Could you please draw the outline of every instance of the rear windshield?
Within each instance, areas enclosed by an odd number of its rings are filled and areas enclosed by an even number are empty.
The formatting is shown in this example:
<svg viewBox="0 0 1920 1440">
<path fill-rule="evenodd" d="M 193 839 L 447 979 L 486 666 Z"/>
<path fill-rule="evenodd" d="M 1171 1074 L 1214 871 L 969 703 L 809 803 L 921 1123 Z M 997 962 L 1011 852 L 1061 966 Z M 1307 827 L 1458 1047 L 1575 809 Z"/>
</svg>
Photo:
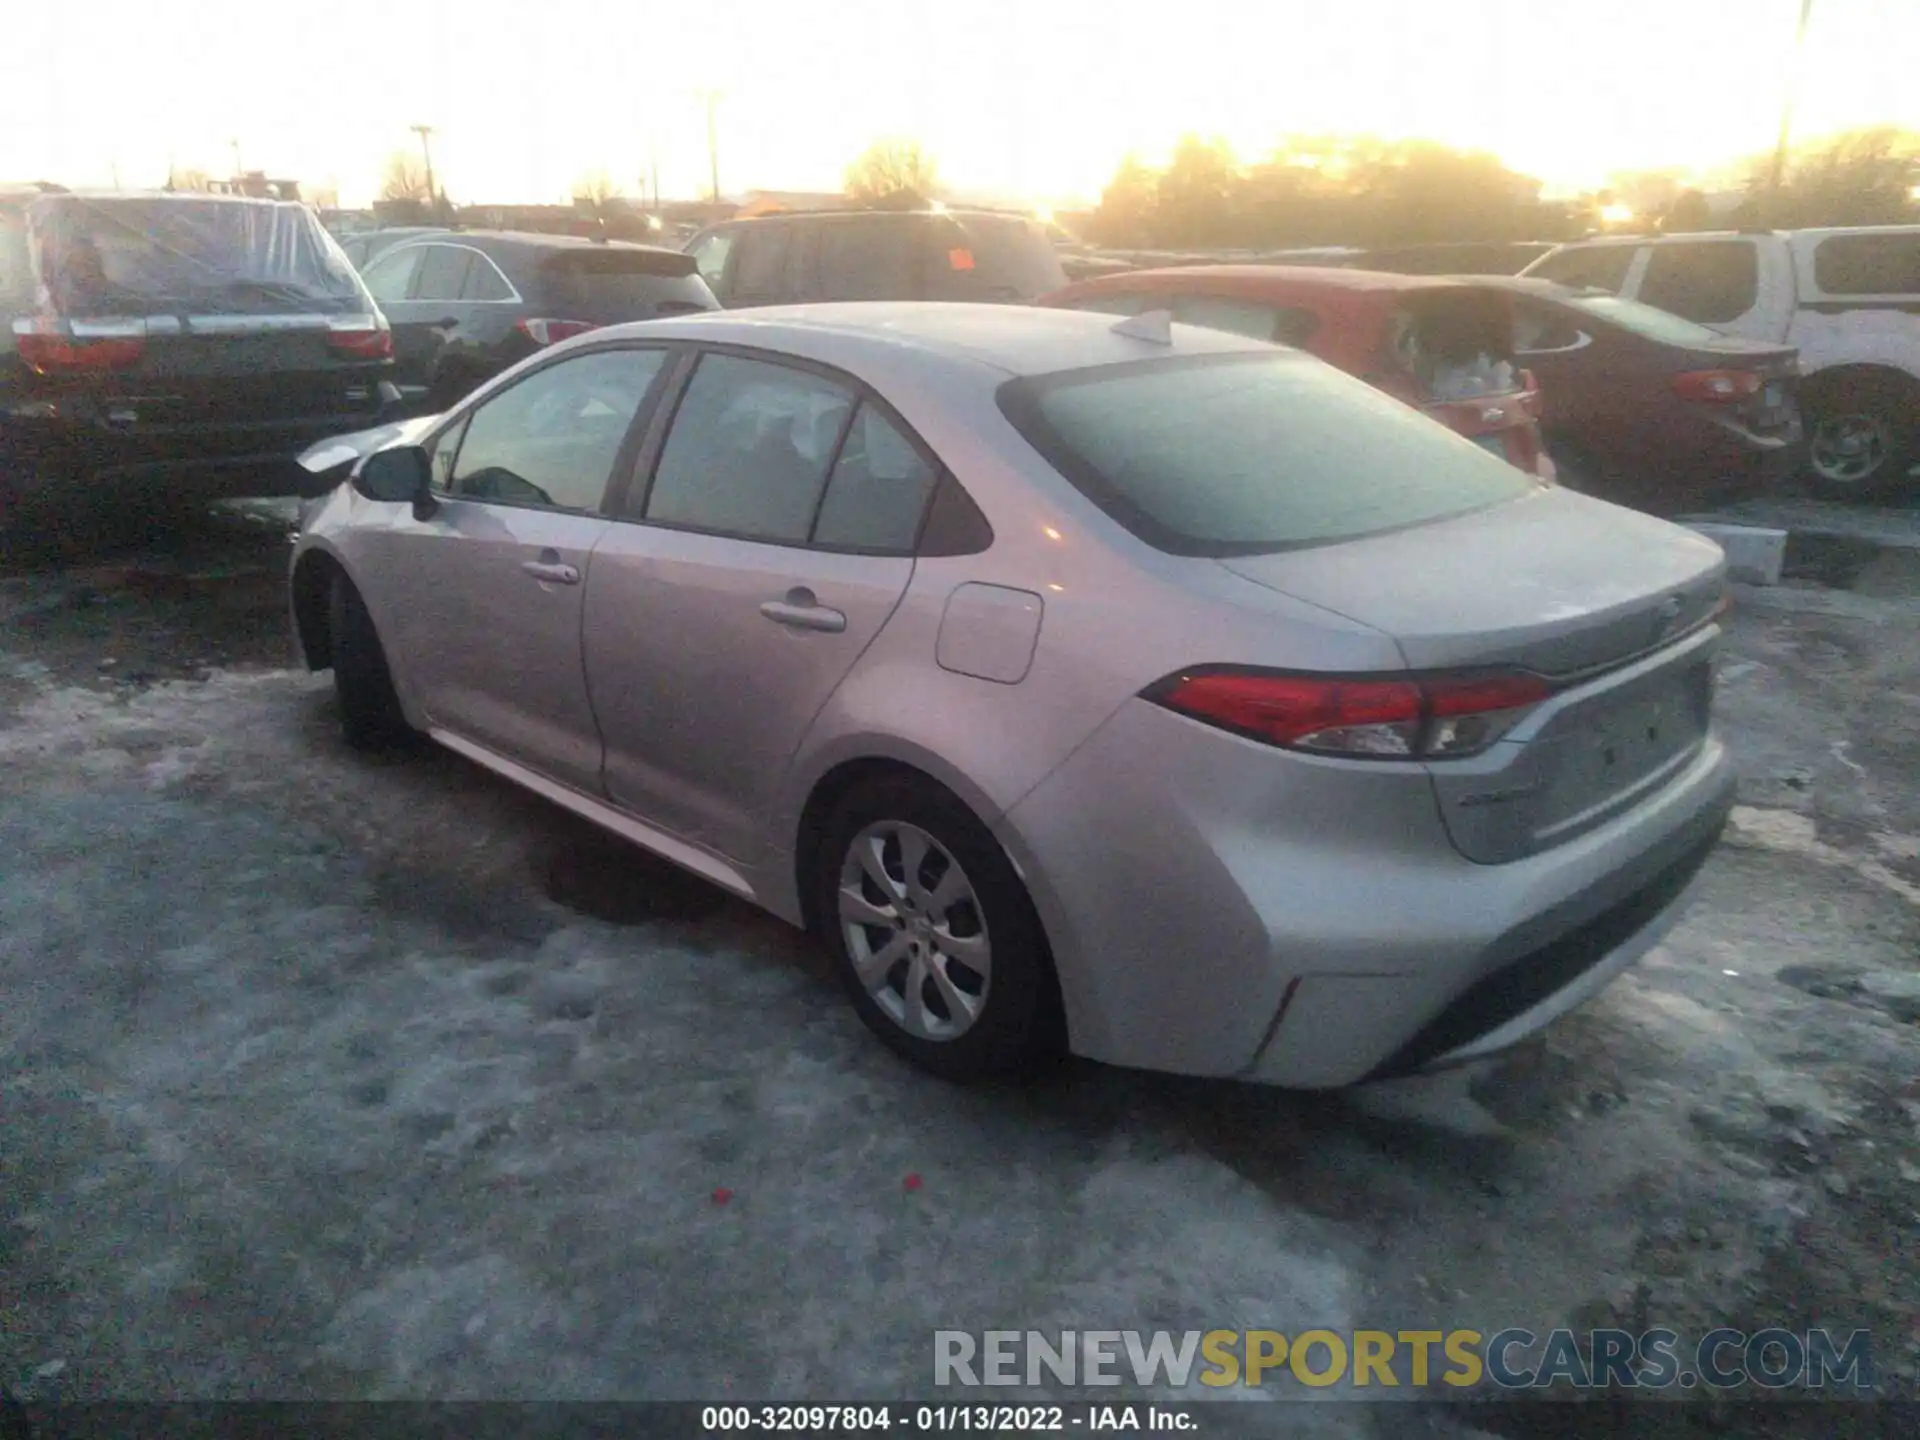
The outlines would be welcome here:
<svg viewBox="0 0 1920 1440">
<path fill-rule="evenodd" d="M 554 303 L 583 312 L 582 319 L 634 319 L 718 308 L 718 303 L 693 266 L 692 258 L 675 252 L 625 252 L 614 250 L 569 252 L 551 258 L 541 267 L 547 290 Z"/>
<path fill-rule="evenodd" d="M 1691 347 L 1717 342 L 1723 338 L 1719 333 L 1661 309 L 1611 295 L 1582 293 L 1567 297 L 1567 303 L 1584 312 L 1656 341 Z"/>
<path fill-rule="evenodd" d="M 311 212 L 299 204 L 207 197 L 90 198 L 62 196 L 36 200 L 28 219 L 41 277 L 58 313 L 69 315 L 138 315 L 178 311 L 207 314 L 340 313 L 370 309 L 349 261 Z"/>
<path fill-rule="evenodd" d="M 1000 407 L 1017 429 L 1093 502 L 1144 541 L 1168 553 L 1213 557 L 1283 550 L 1343 541 L 1455 516 L 1521 496 L 1536 484 L 1504 461 L 1367 385 L 1307 356 L 1281 353 L 1162 360 L 1014 380 L 1001 388 Z"/>
<path fill-rule="evenodd" d="M 1021 216 L 968 215 L 950 217 L 951 229 L 936 226 L 936 243 L 968 252 L 971 261 L 970 276 L 972 283 L 993 292 L 1004 292 L 1007 299 L 1031 300 L 1067 284 L 1067 276 L 1041 222 Z"/>
</svg>

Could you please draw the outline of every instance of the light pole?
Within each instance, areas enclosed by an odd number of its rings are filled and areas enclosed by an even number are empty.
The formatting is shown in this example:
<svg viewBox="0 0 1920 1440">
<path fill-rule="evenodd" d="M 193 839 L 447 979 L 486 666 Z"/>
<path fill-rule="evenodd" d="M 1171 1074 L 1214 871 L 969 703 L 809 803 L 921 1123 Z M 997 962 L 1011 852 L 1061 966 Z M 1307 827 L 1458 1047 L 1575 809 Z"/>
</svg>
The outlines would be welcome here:
<svg viewBox="0 0 1920 1440">
<path fill-rule="evenodd" d="M 429 193 L 427 202 L 431 205 L 438 205 L 438 192 L 435 182 L 431 159 L 429 138 L 433 132 L 433 127 L 421 123 L 408 127 L 419 136 L 422 147 L 426 183 Z"/>
<path fill-rule="evenodd" d="M 1784 98 L 1777 144 L 1771 167 L 1768 189 L 1769 201 L 1776 197 L 1783 181 L 1788 149 L 1793 109 L 1803 46 L 1813 0 L 1801 0 L 1793 54 Z"/>
<path fill-rule="evenodd" d="M 707 137 L 710 165 L 710 198 L 716 205 L 720 199 L 717 139 L 716 106 L 721 96 L 720 90 L 708 89 L 696 92 L 705 104 Z"/>
<path fill-rule="evenodd" d="M 236 138 L 229 141 L 233 155 L 234 163 L 233 175 L 236 181 L 240 179 L 244 173 L 242 168 L 240 143 Z"/>
</svg>

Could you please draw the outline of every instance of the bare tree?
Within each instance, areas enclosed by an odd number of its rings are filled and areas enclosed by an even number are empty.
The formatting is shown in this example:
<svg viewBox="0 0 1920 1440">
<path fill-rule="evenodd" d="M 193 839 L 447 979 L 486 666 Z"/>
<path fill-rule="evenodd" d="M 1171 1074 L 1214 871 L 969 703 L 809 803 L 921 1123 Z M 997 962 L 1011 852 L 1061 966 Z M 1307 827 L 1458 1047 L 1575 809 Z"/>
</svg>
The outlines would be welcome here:
<svg viewBox="0 0 1920 1440">
<path fill-rule="evenodd" d="M 329 181 L 313 189 L 308 196 L 308 203 L 319 209 L 339 209 L 339 194 L 337 184 Z"/>
<path fill-rule="evenodd" d="M 575 201 L 586 201 L 598 210 L 619 193 L 606 168 L 596 168 L 586 172 L 575 183 L 573 190 Z"/>
<path fill-rule="evenodd" d="M 386 201 L 413 201 L 429 204 L 433 199 L 423 166 L 419 160 L 407 151 L 396 151 L 388 157 L 383 170 L 379 198 Z"/>
<path fill-rule="evenodd" d="M 846 192 L 851 197 L 862 202 L 874 202 L 905 193 L 931 199 L 937 187 L 937 168 L 933 159 L 917 141 L 888 138 L 874 141 L 848 169 L 845 179 Z"/>
</svg>

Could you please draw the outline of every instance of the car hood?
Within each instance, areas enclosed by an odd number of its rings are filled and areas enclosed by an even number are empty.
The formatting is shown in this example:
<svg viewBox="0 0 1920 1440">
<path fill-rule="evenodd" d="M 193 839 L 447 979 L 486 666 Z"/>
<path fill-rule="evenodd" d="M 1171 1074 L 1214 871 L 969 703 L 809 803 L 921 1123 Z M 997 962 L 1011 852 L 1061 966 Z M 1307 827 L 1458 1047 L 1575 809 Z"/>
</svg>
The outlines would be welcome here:
<svg viewBox="0 0 1920 1440">
<path fill-rule="evenodd" d="M 1250 580 L 1381 630 L 1396 639 L 1409 667 L 1418 670 L 1483 666 L 1517 666 L 1553 676 L 1567 676 L 1622 662 L 1700 624 L 1713 614 L 1724 593 L 1725 556 L 1716 544 L 1681 527 L 1572 492 L 1548 488 L 1468 515 L 1344 543 L 1221 561 L 1228 569 Z"/>
</svg>

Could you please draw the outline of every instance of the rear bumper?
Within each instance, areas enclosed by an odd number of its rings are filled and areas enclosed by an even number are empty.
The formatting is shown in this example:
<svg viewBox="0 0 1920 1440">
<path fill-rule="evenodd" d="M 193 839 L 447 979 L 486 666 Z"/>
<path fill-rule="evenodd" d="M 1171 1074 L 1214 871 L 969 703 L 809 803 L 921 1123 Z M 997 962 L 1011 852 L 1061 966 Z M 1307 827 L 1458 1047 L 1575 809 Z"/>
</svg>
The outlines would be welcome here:
<svg viewBox="0 0 1920 1440">
<path fill-rule="evenodd" d="M 300 454 L 321 439 L 374 427 L 393 414 L 400 400 L 398 391 L 383 383 L 379 403 L 362 410 L 284 420 L 213 421 L 133 429 L 53 419 L 7 417 L 0 425 L 0 460 L 17 492 L 55 491 L 77 493 L 123 484 L 152 487 L 177 486 L 211 494 L 296 495 L 302 473 L 296 462 Z"/>
<path fill-rule="evenodd" d="M 1758 497 L 1787 485 L 1805 468 L 1808 450 L 1804 434 L 1799 428 L 1784 436 L 1760 436 L 1718 423 L 1703 426 L 1693 447 L 1678 447 L 1665 470 L 1664 482 L 1658 486 L 1658 498 L 1665 513 L 1684 513 L 1688 509 Z"/>
<path fill-rule="evenodd" d="M 1329 1088 L 1461 1062 L 1512 1044 L 1590 996 L 1656 942 L 1680 915 L 1691 882 L 1733 805 L 1734 779 L 1724 747 L 1712 733 L 1658 791 L 1604 823 L 1548 850 L 1503 864 L 1474 864 L 1448 840 L 1430 780 L 1410 766 L 1315 761 L 1239 741 L 1141 702 L 1125 709 L 1002 820 L 1000 836 L 1025 876 L 1053 946 L 1074 1052 L 1109 1063 L 1305 1088 Z"/>
</svg>

